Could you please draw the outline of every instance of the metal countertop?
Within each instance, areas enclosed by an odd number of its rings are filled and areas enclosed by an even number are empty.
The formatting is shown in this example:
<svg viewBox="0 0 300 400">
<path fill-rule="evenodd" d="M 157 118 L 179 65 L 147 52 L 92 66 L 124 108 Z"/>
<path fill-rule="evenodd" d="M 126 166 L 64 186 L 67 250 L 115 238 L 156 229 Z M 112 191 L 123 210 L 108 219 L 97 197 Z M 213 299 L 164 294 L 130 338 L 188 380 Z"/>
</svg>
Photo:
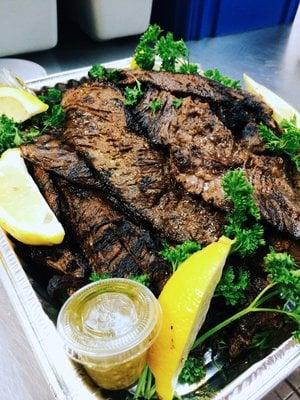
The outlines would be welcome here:
<svg viewBox="0 0 300 400">
<path fill-rule="evenodd" d="M 266 85 L 288 101 L 300 110 L 300 9 L 293 26 L 280 26 L 224 37 L 204 39 L 198 42 L 188 42 L 191 60 L 201 63 L 204 68 L 218 67 L 221 71 L 236 79 L 241 79 L 243 71 L 247 73 L 261 83 Z M 30 347 L 2 285 L 0 284 L 0 396 L 1 400 L 49 400 L 53 398 L 44 378 L 34 357 L 30 351 Z M 66 27 L 66 37 L 57 48 L 48 51 L 22 55 L 18 57 L 34 61 L 44 66 L 49 74 L 92 64 L 98 62 L 104 62 L 131 56 L 137 41 L 136 37 L 100 43 L 93 42 L 86 36 L 75 29 Z M 267 399 L 290 398 L 298 398 L 296 394 L 280 397 L 279 390 Z M 297 386 L 300 380 L 298 372 Z"/>
</svg>

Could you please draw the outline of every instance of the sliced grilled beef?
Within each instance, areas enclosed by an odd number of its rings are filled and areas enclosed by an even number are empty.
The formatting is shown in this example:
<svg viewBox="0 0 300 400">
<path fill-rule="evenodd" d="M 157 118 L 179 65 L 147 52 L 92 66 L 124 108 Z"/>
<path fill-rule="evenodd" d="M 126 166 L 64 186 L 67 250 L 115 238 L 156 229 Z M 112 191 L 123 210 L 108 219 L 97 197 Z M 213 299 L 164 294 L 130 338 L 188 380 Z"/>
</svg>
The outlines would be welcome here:
<svg viewBox="0 0 300 400">
<path fill-rule="evenodd" d="M 144 138 L 127 131 L 123 99 L 120 91 L 108 85 L 101 84 L 84 85 L 77 89 L 66 91 L 63 100 L 63 104 L 67 111 L 67 121 L 63 139 L 83 157 L 92 168 L 102 187 L 102 191 L 110 202 L 133 218 L 147 223 L 149 227 L 154 227 L 162 236 L 177 242 L 192 239 L 204 243 L 209 243 L 215 240 L 220 234 L 221 226 L 223 218 L 221 214 L 211 209 L 200 201 L 192 198 L 177 187 L 170 178 L 169 168 L 166 159 L 157 151 L 152 149 Z"/>
<path fill-rule="evenodd" d="M 185 237 L 198 239 L 202 241 L 212 241 L 221 224 L 222 216 L 217 213 L 213 213 L 208 207 L 208 211 L 199 207 L 198 201 L 191 198 L 184 194 L 170 192 L 165 194 L 157 207 L 157 214 L 150 217 L 151 209 L 149 208 L 147 214 L 149 218 L 147 221 L 154 219 L 156 229 L 159 229 L 162 237 L 166 237 L 174 241 L 183 241 Z M 56 139 L 47 138 L 47 146 L 44 146 L 44 139 L 41 137 L 33 144 L 20 147 L 23 157 L 51 172 L 62 177 L 71 182 L 78 183 L 83 186 L 95 189 L 103 188 L 106 197 L 112 198 L 107 195 L 107 188 L 96 179 L 91 172 L 84 161 L 77 156 L 76 152 L 70 150 L 70 154 L 65 157 L 65 150 L 60 154 L 60 147 L 67 148 Z M 146 187 L 152 182 L 146 177 L 142 181 L 141 188 Z M 171 225 L 172 229 L 169 229 L 165 234 L 164 229 L 165 220 L 167 225 Z M 146 210 L 148 206 L 147 199 L 144 199 L 143 206 Z M 179 221 L 180 226 L 178 226 L 178 214 L 181 217 Z M 202 236 L 199 235 L 203 226 L 203 231 Z M 116 207 L 122 208 L 118 202 Z M 114 196 L 112 202 L 116 204 Z M 134 214 L 131 210 L 130 215 Z M 56 166 L 59 162 L 59 167 Z"/>
<path fill-rule="evenodd" d="M 253 344 L 253 340 L 256 334 L 260 332 L 266 332 L 264 333 L 280 331 L 281 332 L 284 327 L 284 320 L 281 315 L 274 313 L 254 313 L 250 314 L 243 318 L 231 332 L 229 340 L 229 355 L 231 359 L 237 358 L 239 356 L 245 351 L 249 351 L 249 347 Z M 266 343 L 266 345 L 270 345 L 270 343 Z"/>
<path fill-rule="evenodd" d="M 170 268 L 157 254 L 160 247 L 160 243 L 153 239 L 149 232 L 131 223 L 127 218 L 115 211 L 96 193 L 82 188 L 76 187 L 65 181 L 61 180 L 57 180 L 57 185 L 63 197 L 71 228 L 74 233 L 78 243 L 80 243 L 83 253 L 90 263 L 94 272 L 101 273 L 107 273 L 115 277 L 127 277 L 143 273 L 148 273 L 157 290 L 161 290 L 170 273 Z"/>
<path fill-rule="evenodd" d="M 244 168 L 247 176 L 254 188 L 255 196 L 263 217 L 280 230 L 286 230 L 296 237 L 300 237 L 300 206 L 298 193 L 293 187 L 285 171 L 285 164 L 282 158 L 253 154 L 236 141 L 232 133 L 212 111 L 208 103 L 204 103 L 189 96 L 183 99 L 181 107 L 176 109 L 173 104 L 175 97 L 171 93 L 157 89 L 149 88 L 141 102 L 132 112 L 132 117 L 128 119 L 134 129 L 143 131 L 152 143 L 167 148 L 170 156 L 171 171 L 175 179 L 190 193 L 201 195 L 204 200 L 213 203 L 216 207 L 224 208 L 228 206 L 225 200 L 221 185 L 221 180 L 224 173 L 230 169 Z M 158 98 L 163 106 L 154 114 L 149 108 L 150 102 Z"/>
<path fill-rule="evenodd" d="M 98 181 L 94 177 L 90 169 L 84 160 L 80 159 L 76 153 L 66 144 L 61 142 L 61 140 L 52 136 L 44 134 L 36 139 L 35 143 L 31 144 L 23 145 L 20 147 L 22 155 L 31 164 L 38 167 L 44 171 L 50 171 L 69 180 L 81 185 L 95 188 L 100 187 Z M 48 190 L 43 191 L 41 187 L 43 183 L 41 179 L 41 186 L 39 183 L 39 176 L 36 174 L 42 174 L 37 167 L 37 172 L 35 172 L 35 167 L 32 171 L 33 175 L 44 195 L 47 196 Z"/>
<path fill-rule="evenodd" d="M 178 97 L 192 96 L 198 98 L 202 101 L 209 104 L 211 108 L 224 124 L 228 128 L 233 132 L 238 140 L 241 140 L 253 150 L 260 152 L 265 150 L 264 146 L 259 138 L 257 131 L 257 123 L 263 122 L 275 130 L 279 129 L 272 118 L 272 110 L 256 97 L 247 92 L 226 87 L 210 79 L 199 75 L 175 74 L 164 72 L 142 71 L 138 70 L 134 71 L 123 71 L 123 79 L 120 85 L 134 85 L 138 79 L 144 86 L 153 86 L 156 88 L 170 92 Z"/>
<path fill-rule="evenodd" d="M 53 183 L 52 179 L 47 171 L 37 165 L 27 162 L 27 167 L 34 180 L 47 202 L 49 206 L 59 220 L 60 217 L 60 202 L 59 195 L 56 190 Z"/>
<path fill-rule="evenodd" d="M 25 261 L 30 265 L 34 264 L 39 268 L 54 270 L 62 274 L 68 274 L 78 278 L 85 278 L 90 272 L 88 264 L 79 252 L 72 249 L 65 244 L 52 246 L 26 246 L 19 243 L 17 245 L 17 250 Z"/>
<path fill-rule="evenodd" d="M 87 261 L 83 257 L 78 250 L 74 250 L 72 243 L 69 243 L 69 239 L 67 236 L 61 245 L 50 246 L 25 246 L 18 242 L 17 241 L 17 246 L 22 256 L 29 264 L 33 264 L 39 267 L 48 268 L 59 272 L 63 274 L 69 274 L 77 278 L 85 278 L 89 273 L 90 268 Z M 60 196 L 56 189 L 52 178 L 48 172 L 37 165 L 27 162 L 27 166 L 32 176 L 49 205 L 52 210 L 60 221 L 64 217 L 62 212 L 61 205 Z"/>
<path fill-rule="evenodd" d="M 76 277 L 71 274 L 66 274 L 64 275 L 54 275 L 49 281 L 47 286 L 47 290 L 48 294 L 52 300 L 61 305 L 66 301 L 68 297 L 72 295 L 75 291 L 79 289 L 89 282 L 85 279 Z"/>
</svg>

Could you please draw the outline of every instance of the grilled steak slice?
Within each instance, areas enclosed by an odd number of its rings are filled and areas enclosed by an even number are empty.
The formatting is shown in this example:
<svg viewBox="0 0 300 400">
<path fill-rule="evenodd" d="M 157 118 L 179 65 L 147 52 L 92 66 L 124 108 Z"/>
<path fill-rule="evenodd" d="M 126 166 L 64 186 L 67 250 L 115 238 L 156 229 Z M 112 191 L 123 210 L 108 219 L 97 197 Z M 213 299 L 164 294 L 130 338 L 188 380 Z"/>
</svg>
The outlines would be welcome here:
<svg viewBox="0 0 300 400">
<path fill-rule="evenodd" d="M 299 196 L 286 175 L 284 161 L 279 157 L 271 157 L 260 155 L 255 155 L 236 142 L 233 135 L 216 116 L 212 111 L 209 105 L 189 96 L 183 99 L 182 106 L 178 110 L 173 106 L 174 96 L 170 93 L 156 89 L 149 88 L 139 105 L 132 112 L 132 116 L 128 118 L 135 129 L 141 129 L 153 144 L 166 147 L 170 155 L 171 171 L 174 177 L 188 192 L 201 195 L 205 201 L 213 203 L 215 206 L 226 209 L 228 205 L 224 198 L 221 183 L 221 179 L 224 173 L 230 169 L 239 168 L 244 168 L 247 176 L 254 188 L 256 201 L 264 218 L 281 230 L 286 230 L 296 237 L 300 237 L 300 217 Z M 149 103 L 155 99 L 160 99 L 162 106 L 155 114 L 149 110 Z"/>
<path fill-rule="evenodd" d="M 86 276 L 90 268 L 86 260 L 84 260 L 81 254 L 73 249 L 71 244 L 68 243 L 68 237 L 66 237 L 63 244 L 49 247 L 47 246 L 25 246 L 18 242 L 17 246 L 21 251 L 20 253 L 28 263 L 36 265 L 39 267 L 48 268 L 59 272 L 63 274 L 69 274 L 77 278 L 82 278 Z M 27 162 L 27 166 L 32 176 L 49 205 L 55 214 L 59 219 L 63 218 L 60 199 L 52 178 L 49 173 L 39 166 Z"/>
<path fill-rule="evenodd" d="M 162 236 L 177 242 L 188 240 L 194 240 L 204 243 L 209 243 L 217 239 L 220 234 L 223 218 L 221 214 L 211 209 L 200 201 L 192 198 L 178 189 L 170 177 L 169 169 L 165 158 L 157 151 L 151 148 L 145 139 L 127 131 L 125 114 L 121 92 L 112 86 L 101 84 L 83 85 L 82 87 L 66 92 L 63 99 L 63 104 L 67 111 L 67 121 L 63 139 L 83 157 L 92 167 L 108 200 L 121 210 L 127 212 L 131 217 L 147 223 L 149 227 L 154 227 Z"/>
<path fill-rule="evenodd" d="M 78 278 L 84 278 L 89 272 L 89 267 L 87 263 L 79 252 L 72 249 L 65 244 L 48 247 L 49 246 L 30 246 L 17 243 L 17 250 L 25 261 L 30 265 L 34 264 L 39 268 L 45 268 L 56 271 L 62 274 L 68 274 Z"/>
<path fill-rule="evenodd" d="M 186 190 L 199 195 L 207 189 L 207 183 L 218 177 L 228 169 L 238 167 L 244 164 L 250 155 L 236 143 L 230 130 L 213 114 L 209 105 L 189 96 L 183 99 L 181 107 L 177 110 L 173 104 L 176 97 L 165 91 L 150 88 L 140 103 L 133 111 L 131 120 L 136 130 L 144 132 L 153 144 L 166 147 L 170 155 L 172 172 L 177 181 L 183 184 Z M 149 109 L 149 105 L 154 99 L 160 99 L 162 106 L 155 114 Z"/>
<path fill-rule="evenodd" d="M 272 110 L 256 97 L 244 91 L 226 87 L 212 80 L 200 75 L 175 74 L 164 72 L 137 71 L 122 71 L 123 79 L 120 84 L 123 86 L 128 85 L 134 85 L 138 79 L 145 86 L 153 86 L 156 88 L 170 92 L 178 97 L 190 96 L 198 98 L 202 101 L 209 104 L 211 108 L 224 124 L 228 128 L 234 133 L 237 139 L 248 145 L 251 150 L 260 152 L 265 150 L 257 132 L 257 123 L 262 122 L 274 129 L 278 131 L 278 127 L 272 118 Z"/>
<path fill-rule="evenodd" d="M 50 171 L 69 180 L 85 186 L 90 186 L 95 188 L 100 187 L 98 181 L 94 177 L 90 169 L 87 165 L 84 160 L 80 159 L 76 153 L 66 144 L 62 143 L 59 139 L 49 135 L 42 135 L 36 139 L 35 143 L 31 144 L 23 145 L 20 147 L 23 158 L 29 161 L 29 163 L 41 168 L 45 171 Z M 43 191 L 42 186 L 44 185 L 39 185 L 39 178 L 33 169 L 32 171 L 34 178 L 44 195 L 47 196 L 48 190 Z"/>
<path fill-rule="evenodd" d="M 161 289 L 169 276 L 170 271 L 169 267 L 157 254 L 160 247 L 160 243 L 153 239 L 149 232 L 133 224 L 125 217 L 112 209 L 97 193 L 71 185 L 65 181 L 58 179 L 57 184 L 63 197 L 71 226 L 77 240 L 77 242 L 81 244 L 84 255 L 89 260 L 93 270 L 98 273 L 107 273 L 115 277 L 126 277 L 143 273 L 148 273 L 155 287 Z"/>
<path fill-rule="evenodd" d="M 54 275 L 49 281 L 47 287 L 47 292 L 51 299 L 58 303 L 62 305 L 67 299 L 70 296 L 77 290 L 84 286 L 84 285 L 88 283 L 86 279 L 75 277 L 71 274 L 66 274 L 64 275 Z"/>
<path fill-rule="evenodd" d="M 56 190 L 54 186 L 53 182 L 48 172 L 42 168 L 34 164 L 27 162 L 26 164 L 29 171 L 35 182 L 43 195 L 49 206 L 59 220 L 60 217 L 60 204 L 59 195 Z"/>
</svg>

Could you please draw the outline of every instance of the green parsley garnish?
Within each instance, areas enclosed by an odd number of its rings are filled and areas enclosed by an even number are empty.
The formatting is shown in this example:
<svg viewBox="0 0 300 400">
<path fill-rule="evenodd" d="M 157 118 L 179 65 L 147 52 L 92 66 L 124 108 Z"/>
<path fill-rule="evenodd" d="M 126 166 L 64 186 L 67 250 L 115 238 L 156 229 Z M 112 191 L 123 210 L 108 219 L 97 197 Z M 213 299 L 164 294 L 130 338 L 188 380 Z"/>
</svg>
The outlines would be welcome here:
<svg viewBox="0 0 300 400">
<path fill-rule="evenodd" d="M 91 68 L 88 73 L 89 77 L 93 79 L 106 79 L 111 82 L 114 83 L 118 83 L 118 82 L 120 78 L 120 71 L 117 69 L 107 69 L 103 66 L 100 64 L 96 64 L 91 67 Z"/>
<path fill-rule="evenodd" d="M 172 106 L 176 108 L 177 109 L 181 107 L 183 102 L 183 99 L 181 98 L 175 98 L 172 102 Z"/>
<path fill-rule="evenodd" d="M 162 101 L 158 99 L 156 99 L 152 100 L 149 104 L 148 108 L 149 108 L 153 114 L 157 112 L 161 107 L 162 105 Z"/>
<path fill-rule="evenodd" d="M 62 93 L 59 89 L 53 88 L 49 88 L 45 93 L 39 96 L 39 99 L 45 103 L 46 103 L 49 105 L 59 104 L 61 102 L 62 98 Z"/>
<path fill-rule="evenodd" d="M 240 81 L 238 80 L 234 80 L 229 77 L 222 74 L 221 73 L 218 69 L 208 69 L 208 70 L 204 72 L 204 76 L 211 79 L 216 81 L 222 84 L 222 85 L 236 89 L 241 89 Z"/>
<path fill-rule="evenodd" d="M 32 142 L 33 138 L 40 135 L 41 133 L 40 131 L 34 128 L 27 130 L 23 130 L 20 124 L 16 123 L 10 118 L 5 115 L 0 115 L 0 155 L 6 150 L 10 148 L 17 147 L 23 144 Z"/>
<path fill-rule="evenodd" d="M 189 356 L 185 362 L 184 366 L 180 374 L 178 379 L 179 383 L 184 384 L 192 384 L 198 382 L 205 377 L 206 373 L 206 369 L 202 358 L 197 358 L 190 356 Z"/>
<path fill-rule="evenodd" d="M 96 282 L 100 280 L 107 279 L 111 278 L 111 275 L 106 273 L 101 273 L 99 274 L 95 272 L 92 272 L 89 278 L 89 281 L 94 282 Z"/>
<path fill-rule="evenodd" d="M 150 281 L 150 276 L 147 274 L 143 274 L 139 275 L 131 275 L 127 278 L 140 283 L 148 287 L 149 287 L 151 282 Z"/>
<path fill-rule="evenodd" d="M 265 144 L 268 149 L 275 152 L 279 154 L 285 154 L 290 157 L 291 160 L 295 165 L 298 171 L 300 171 L 300 129 L 296 125 L 296 116 L 289 121 L 284 119 L 279 125 L 283 132 L 281 136 L 277 136 L 270 128 L 265 125 L 261 123 L 259 126 L 259 132 L 261 137 Z"/>
<path fill-rule="evenodd" d="M 137 64 L 141 69 L 146 70 L 151 70 L 154 66 L 155 62 L 156 50 L 156 44 L 160 35 L 162 32 L 161 28 L 157 25 L 150 25 L 146 32 L 140 37 L 139 42 L 137 46 L 135 51 L 134 58 Z"/>
<path fill-rule="evenodd" d="M 134 59 L 136 63 L 141 69 L 150 70 L 154 67 L 157 55 L 161 61 L 161 70 L 175 73 L 176 72 L 192 74 L 197 73 L 198 69 L 197 65 L 189 62 L 188 57 L 188 50 L 184 40 L 175 40 L 172 33 L 168 32 L 164 35 L 161 28 L 157 25 L 150 25 L 146 32 L 141 37 L 134 53 Z M 181 65 L 178 68 L 177 63 Z"/>
<path fill-rule="evenodd" d="M 138 103 L 143 95 L 143 92 L 141 88 L 141 83 L 138 81 L 137 81 L 135 86 L 133 87 L 125 87 L 124 94 L 125 99 L 124 102 L 125 106 L 133 107 L 134 106 Z"/>
<path fill-rule="evenodd" d="M 237 273 L 232 266 L 229 266 L 224 272 L 220 282 L 217 287 L 215 292 L 215 296 L 222 296 L 226 299 L 226 304 L 231 306 L 235 306 L 239 304 L 243 304 L 245 300 L 245 293 L 250 284 L 250 279 L 249 272 L 245 270 L 239 269 Z"/>
<path fill-rule="evenodd" d="M 198 66 L 196 64 L 192 63 L 188 62 L 190 61 L 185 61 L 179 68 L 179 72 L 185 74 L 194 74 L 198 73 Z"/>
<path fill-rule="evenodd" d="M 56 127 L 63 124 L 63 123 L 65 119 L 65 113 L 61 105 L 59 104 L 55 104 L 45 113 L 41 114 L 41 119 L 43 127 L 43 131 L 44 130 L 50 127 Z"/>
<path fill-rule="evenodd" d="M 127 278 L 133 280 L 142 284 L 146 286 L 149 286 L 150 284 L 150 276 L 147 274 L 143 274 L 139 275 L 131 275 Z M 94 282 L 105 279 L 109 279 L 113 277 L 109 274 L 105 273 L 101 273 L 99 274 L 95 272 L 92 272 L 89 278 L 89 281 Z"/>
<path fill-rule="evenodd" d="M 260 222 L 260 213 L 253 197 L 253 189 L 251 185 L 247 180 L 245 173 L 241 170 L 234 170 L 226 173 L 222 179 L 222 185 L 225 195 L 232 203 L 232 211 L 227 214 L 226 219 L 226 224 L 224 228 L 225 235 L 232 238 L 236 238 L 236 242 L 233 246 L 233 251 L 238 253 L 243 257 L 249 256 L 255 253 L 258 247 L 262 246 L 266 243 L 263 237 L 264 233 L 263 228 Z"/>
<path fill-rule="evenodd" d="M 163 259 L 167 261 L 171 264 L 173 273 L 174 273 L 180 264 L 182 263 L 194 253 L 199 250 L 203 247 L 197 242 L 193 241 L 185 241 L 185 242 L 174 247 L 169 245 L 165 241 L 163 244 L 163 248 L 159 253 Z"/>
<path fill-rule="evenodd" d="M 270 283 L 265 287 L 247 307 L 217 325 L 198 337 L 193 346 L 195 348 L 201 345 L 210 337 L 233 322 L 241 318 L 250 313 L 262 312 L 279 313 L 294 321 L 297 327 L 293 337 L 300 339 L 300 307 L 299 303 L 300 299 L 300 271 L 297 267 L 295 260 L 288 253 L 277 253 L 272 250 L 264 259 L 264 266 L 269 276 Z M 271 299 L 282 298 L 282 306 L 274 307 L 267 307 Z M 288 302 L 289 306 L 285 306 Z"/>
<path fill-rule="evenodd" d="M 172 72 L 176 72 L 175 64 L 178 60 L 187 58 L 188 53 L 186 45 L 183 40 L 175 41 L 172 33 L 168 32 L 165 36 L 160 37 L 157 43 L 157 53 L 160 57 L 162 61 L 161 69 L 165 71 Z"/>
<path fill-rule="evenodd" d="M 63 108 L 60 103 L 62 99 L 62 93 L 59 89 L 53 88 L 49 88 L 46 92 L 39 96 L 41 100 L 49 105 L 49 107 L 47 111 L 43 113 L 37 115 L 32 119 L 33 123 L 41 128 L 42 133 L 47 129 L 53 127 L 57 127 L 63 124 L 65 117 L 65 113 Z"/>
</svg>

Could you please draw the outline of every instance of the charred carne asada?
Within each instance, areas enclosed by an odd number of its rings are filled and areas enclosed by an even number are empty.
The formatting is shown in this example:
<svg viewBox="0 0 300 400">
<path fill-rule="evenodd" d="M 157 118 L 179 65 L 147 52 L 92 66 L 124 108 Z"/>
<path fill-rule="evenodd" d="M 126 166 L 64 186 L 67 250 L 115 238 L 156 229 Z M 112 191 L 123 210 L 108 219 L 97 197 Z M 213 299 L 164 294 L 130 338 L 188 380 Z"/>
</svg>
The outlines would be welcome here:
<svg viewBox="0 0 300 400">
<path fill-rule="evenodd" d="M 267 233 L 266 244 L 292 250 L 299 258 L 300 218 L 299 176 L 288 159 L 270 152 L 259 135 L 259 123 L 263 123 L 279 136 L 282 130 L 272 118 L 272 111 L 256 97 L 241 90 L 227 87 L 204 76 L 193 74 L 131 70 L 124 70 L 117 73 L 104 73 L 102 79 L 87 79 L 58 87 L 63 91 L 61 104 L 64 112 L 64 127 L 50 130 L 30 143 L 21 145 L 21 152 L 33 177 L 51 208 L 67 229 L 64 244 L 50 248 L 16 245 L 25 261 L 48 268 L 48 294 L 57 299 L 61 288 L 69 294 L 89 281 L 91 273 L 116 277 L 131 277 L 145 274 L 150 280 L 150 287 L 158 295 L 171 273 L 165 245 L 167 240 L 173 250 L 184 241 L 193 241 L 206 245 L 216 240 L 221 235 L 233 205 L 223 187 L 224 176 L 230 171 L 240 169 L 253 189 L 253 198 Z M 237 358 L 253 344 L 257 331 L 283 327 L 286 321 L 277 314 L 263 315 L 259 313 L 244 316 L 240 323 L 226 330 L 228 354 L 231 359 Z M 251 261 L 253 265 L 246 270 L 239 300 L 230 306 L 239 307 L 257 296 L 255 281 L 263 290 L 269 283 L 262 261 L 266 250 L 260 250 Z M 229 259 L 228 278 L 232 284 L 243 278 L 239 268 L 245 266 L 245 260 L 241 254 L 232 254 Z M 228 306 L 225 284 L 224 292 L 216 301 L 222 310 Z M 210 310 L 207 320 L 207 328 L 222 316 Z M 135 98 L 126 105 L 126 90 L 136 87 Z M 113 76 L 113 82 L 108 82 L 108 76 Z"/>
</svg>

